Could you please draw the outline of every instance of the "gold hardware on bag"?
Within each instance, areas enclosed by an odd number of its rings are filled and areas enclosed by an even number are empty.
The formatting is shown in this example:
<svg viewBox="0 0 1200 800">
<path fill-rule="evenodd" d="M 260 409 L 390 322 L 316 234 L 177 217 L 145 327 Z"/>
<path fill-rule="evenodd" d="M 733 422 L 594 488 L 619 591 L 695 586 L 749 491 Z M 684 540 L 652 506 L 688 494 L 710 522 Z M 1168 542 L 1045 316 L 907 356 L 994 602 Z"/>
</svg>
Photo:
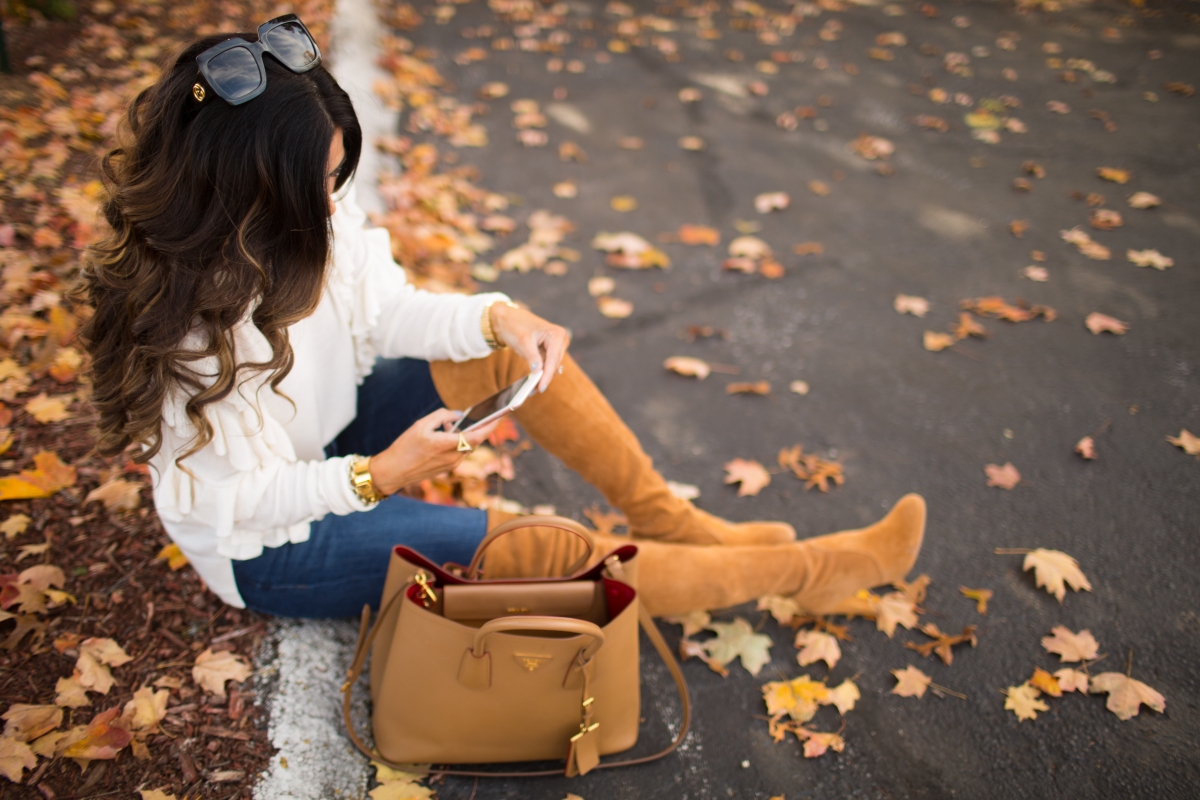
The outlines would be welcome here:
<svg viewBox="0 0 1200 800">
<path fill-rule="evenodd" d="M 422 589 L 422 605 L 426 608 L 431 607 L 437 600 L 436 594 L 429 585 L 430 578 L 424 571 L 418 571 L 414 576 L 413 580 Z"/>
<path fill-rule="evenodd" d="M 530 613 L 531 608 L 523 607 L 510 607 L 506 609 L 506 613 L 513 614 L 525 614 Z"/>
<path fill-rule="evenodd" d="M 569 741 L 574 743 L 587 734 L 593 732 L 601 725 L 597 722 L 585 727 L 582 723 L 580 727 L 580 731 L 571 737 Z"/>
</svg>

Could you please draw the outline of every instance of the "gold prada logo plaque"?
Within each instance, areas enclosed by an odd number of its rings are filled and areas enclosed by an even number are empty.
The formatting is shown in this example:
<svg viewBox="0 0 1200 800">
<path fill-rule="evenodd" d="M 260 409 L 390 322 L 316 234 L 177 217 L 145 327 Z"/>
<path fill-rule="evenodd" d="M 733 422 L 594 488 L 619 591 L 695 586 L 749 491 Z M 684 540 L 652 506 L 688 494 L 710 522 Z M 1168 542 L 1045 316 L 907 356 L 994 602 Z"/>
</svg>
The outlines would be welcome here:
<svg viewBox="0 0 1200 800">
<path fill-rule="evenodd" d="M 554 658 L 548 655 L 514 654 L 514 658 L 527 672 L 533 672 Z"/>
</svg>

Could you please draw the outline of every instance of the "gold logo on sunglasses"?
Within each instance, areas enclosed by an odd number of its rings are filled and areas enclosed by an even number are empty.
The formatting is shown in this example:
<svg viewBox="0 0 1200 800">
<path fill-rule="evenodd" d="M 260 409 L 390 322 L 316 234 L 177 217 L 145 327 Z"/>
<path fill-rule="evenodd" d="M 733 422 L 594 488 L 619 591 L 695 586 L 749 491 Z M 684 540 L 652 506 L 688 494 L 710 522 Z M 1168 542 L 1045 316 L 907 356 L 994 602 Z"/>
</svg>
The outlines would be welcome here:
<svg viewBox="0 0 1200 800">
<path fill-rule="evenodd" d="M 200 102 L 203 102 L 206 96 L 205 88 L 198 82 L 192 86 L 192 93 L 196 100 Z"/>
</svg>

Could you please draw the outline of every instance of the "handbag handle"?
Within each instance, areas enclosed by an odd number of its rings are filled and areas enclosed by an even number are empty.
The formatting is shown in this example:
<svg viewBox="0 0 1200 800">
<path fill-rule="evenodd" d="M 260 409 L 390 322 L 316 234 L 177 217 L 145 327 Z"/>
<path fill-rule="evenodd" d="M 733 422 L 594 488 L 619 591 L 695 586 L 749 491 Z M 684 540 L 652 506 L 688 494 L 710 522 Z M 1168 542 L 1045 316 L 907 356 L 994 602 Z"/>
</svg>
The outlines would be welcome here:
<svg viewBox="0 0 1200 800">
<path fill-rule="evenodd" d="M 590 532 L 577 522 L 564 517 L 548 515 L 530 515 L 519 517 L 499 525 L 488 533 L 479 544 L 465 575 L 468 580 L 479 579 L 479 573 L 485 551 L 498 538 L 519 529 L 530 527 L 549 527 L 569 532 L 584 541 L 588 551 L 564 572 L 569 575 L 574 573 L 587 564 L 596 549 L 595 542 Z"/>
<path fill-rule="evenodd" d="M 383 621 L 397 602 L 406 595 L 406 591 L 397 591 L 377 617 L 374 625 L 370 625 L 370 605 L 364 605 L 355 653 L 348 671 L 346 680 L 341 686 L 344 725 L 353 744 L 368 759 L 392 768 L 416 774 L 439 774 L 472 777 L 516 778 L 562 776 L 563 770 L 488 772 L 460 770 L 433 770 L 416 765 L 392 762 L 367 748 L 354 728 L 352 717 L 352 688 L 360 677 L 365 660 Z M 617 761 L 602 762 L 593 769 L 600 769 L 639 765 L 663 758 L 679 747 L 688 733 L 692 713 L 689 693 L 685 678 L 679 665 L 650 615 L 639 602 L 639 623 L 666 666 L 676 686 L 681 704 L 681 720 L 679 728 L 671 743 L 660 751 L 651 755 Z"/>
<path fill-rule="evenodd" d="M 591 637 L 592 642 L 581 651 L 582 660 L 586 662 L 598 651 L 605 641 L 605 636 L 601 628 L 593 623 L 564 617 L 540 616 L 499 617 L 485 623 L 476 631 L 471 654 L 478 659 L 485 655 L 484 642 L 491 634 L 512 631 L 548 631 L 577 634 Z"/>
</svg>

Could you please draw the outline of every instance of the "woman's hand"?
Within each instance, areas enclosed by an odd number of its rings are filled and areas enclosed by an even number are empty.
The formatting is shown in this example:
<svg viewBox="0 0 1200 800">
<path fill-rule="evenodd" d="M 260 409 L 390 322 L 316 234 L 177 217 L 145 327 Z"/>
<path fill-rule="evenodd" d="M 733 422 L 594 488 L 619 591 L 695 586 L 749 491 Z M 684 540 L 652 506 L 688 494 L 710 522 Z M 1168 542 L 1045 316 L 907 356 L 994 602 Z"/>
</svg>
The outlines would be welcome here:
<svg viewBox="0 0 1200 800">
<path fill-rule="evenodd" d="M 466 454 L 458 452 L 459 434 L 444 429 L 457 420 L 461 414 L 447 409 L 439 409 L 419 420 L 406 430 L 385 450 L 373 456 L 370 463 L 371 478 L 377 489 L 385 495 L 390 495 L 402 488 L 450 471 L 462 461 Z M 496 421 L 462 434 L 472 447 L 482 444 L 494 430 L 500 421 Z"/>
<path fill-rule="evenodd" d="M 568 346 L 570 337 L 566 329 L 542 319 L 528 310 L 496 302 L 490 307 L 492 330 L 500 341 L 512 348 L 529 363 L 531 371 L 544 370 L 538 388 L 538 392 L 544 392 L 559 369 Z"/>
</svg>

